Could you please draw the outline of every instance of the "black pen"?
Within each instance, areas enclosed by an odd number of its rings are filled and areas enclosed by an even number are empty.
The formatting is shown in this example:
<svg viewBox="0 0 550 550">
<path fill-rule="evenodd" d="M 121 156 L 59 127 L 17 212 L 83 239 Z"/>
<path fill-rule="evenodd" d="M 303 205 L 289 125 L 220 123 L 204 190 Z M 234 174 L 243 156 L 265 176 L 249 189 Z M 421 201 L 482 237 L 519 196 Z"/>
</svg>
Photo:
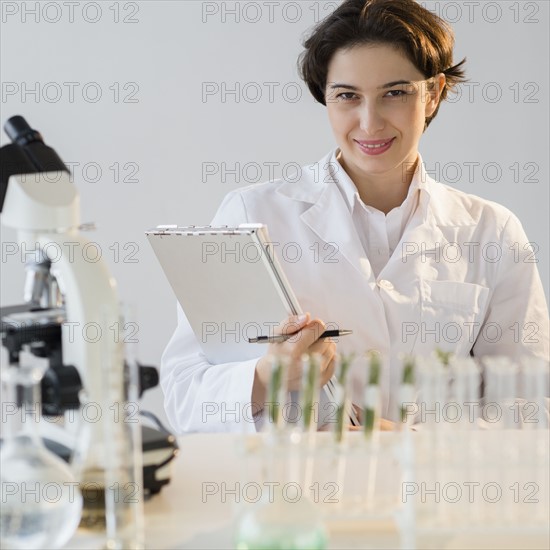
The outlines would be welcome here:
<svg viewBox="0 0 550 550">
<path fill-rule="evenodd" d="M 291 334 L 285 334 L 270 336 L 260 336 L 253 338 L 248 339 L 249 343 L 281 343 L 291 338 L 297 334 L 295 333 Z M 321 334 L 319 338 L 333 338 L 350 334 L 352 334 L 353 330 L 327 330 Z"/>
</svg>

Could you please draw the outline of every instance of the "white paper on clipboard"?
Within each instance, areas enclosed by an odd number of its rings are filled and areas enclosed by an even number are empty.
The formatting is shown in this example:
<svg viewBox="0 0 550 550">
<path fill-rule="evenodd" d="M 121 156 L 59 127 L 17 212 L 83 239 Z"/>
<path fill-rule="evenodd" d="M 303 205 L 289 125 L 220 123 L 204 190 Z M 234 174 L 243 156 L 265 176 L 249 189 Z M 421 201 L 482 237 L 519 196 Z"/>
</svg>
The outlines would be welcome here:
<svg viewBox="0 0 550 550">
<path fill-rule="evenodd" d="M 159 228 L 145 232 L 208 361 L 214 364 L 251 359 L 263 355 L 266 346 L 248 343 L 248 338 L 263 335 L 272 335 L 276 326 L 287 316 L 301 313 L 299 304 L 275 257 L 265 226 L 260 224 L 247 224 L 235 228 L 223 227 L 180 227 L 165 229 Z"/>
<path fill-rule="evenodd" d="M 213 364 L 247 360 L 261 357 L 266 351 L 265 345 L 248 343 L 248 338 L 274 334 L 274 329 L 285 317 L 302 313 L 300 306 L 277 259 L 265 224 L 243 224 L 236 227 L 159 226 L 146 232 L 147 237 L 208 361 Z M 325 387 L 329 399 L 333 402 L 333 384 L 331 380 Z M 359 424 L 351 410 L 350 415 L 353 422 Z"/>
</svg>

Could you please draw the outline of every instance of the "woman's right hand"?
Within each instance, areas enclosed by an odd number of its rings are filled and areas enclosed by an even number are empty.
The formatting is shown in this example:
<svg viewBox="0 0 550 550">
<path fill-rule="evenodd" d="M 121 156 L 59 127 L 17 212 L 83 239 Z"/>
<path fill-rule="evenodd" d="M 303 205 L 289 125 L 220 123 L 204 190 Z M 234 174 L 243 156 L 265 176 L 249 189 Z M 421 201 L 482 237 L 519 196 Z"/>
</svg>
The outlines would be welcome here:
<svg viewBox="0 0 550 550">
<path fill-rule="evenodd" d="M 263 408 L 271 372 L 271 366 L 270 357 L 281 355 L 287 356 L 290 360 L 288 377 L 288 389 L 291 391 L 300 389 L 302 374 L 302 368 L 301 359 L 303 354 L 320 354 L 320 372 L 321 386 L 327 383 L 333 375 L 334 369 L 334 361 L 336 353 L 336 344 L 329 339 L 318 339 L 325 329 L 324 323 L 320 319 L 310 320 L 310 315 L 307 313 L 299 316 L 291 316 L 280 323 L 274 330 L 274 335 L 281 334 L 294 334 L 291 338 L 281 343 L 270 343 L 266 353 L 256 365 L 252 396 L 252 402 L 257 410 Z"/>
</svg>

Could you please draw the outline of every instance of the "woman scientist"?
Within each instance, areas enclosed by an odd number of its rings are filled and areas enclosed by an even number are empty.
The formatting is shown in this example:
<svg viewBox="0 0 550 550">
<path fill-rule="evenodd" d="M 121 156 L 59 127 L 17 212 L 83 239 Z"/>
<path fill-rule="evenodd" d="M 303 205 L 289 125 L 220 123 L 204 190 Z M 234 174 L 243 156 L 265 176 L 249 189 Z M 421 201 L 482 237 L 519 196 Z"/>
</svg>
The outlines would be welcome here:
<svg viewBox="0 0 550 550">
<path fill-rule="evenodd" d="M 304 167 L 295 177 L 237 189 L 226 197 L 211 224 L 215 226 L 255 222 L 267 224 L 273 242 L 292 243 L 301 255 L 279 258 L 306 316 L 281 324 L 280 331 L 299 334 L 291 340 L 260 349 L 267 355 L 246 362 L 209 365 L 180 307 L 177 328 L 162 359 L 161 378 L 168 417 L 177 432 L 242 430 L 247 419 L 238 413 L 252 404 L 256 413 L 244 428 L 253 431 L 262 420 L 269 366 L 267 354 L 286 353 L 296 358 L 305 352 L 320 352 L 323 384 L 333 375 L 336 343 L 316 339 L 325 325 L 353 329 L 353 335 L 339 339 L 338 352 L 378 350 L 386 360 L 382 378 L 384 418 L 395 419 L 400 352 L 428 356 L 436 347 L 460 356 L 475 355 L 538 356 L 548 359 L 548 313 L 542 285 L 526 236 L 518 219 L 503 206 L 446 186 L 429 178 L 417 149 L 421 136 L 437 114 L 441 101 L 463 78 L 463 61 L 453 65 L 454 34 L 444 21 L 412 0 L 346 0 L 313 30 L 300 59 L 301 74 L 315 99 L 325 105 L 338 148 L 313 165 Z M 218 415 L 204 415 L 204 405 L 223 404 Z M 359 386 L 351 400 L 360 404 Z M 297 365 L 290 379 L 300 379 Z"/>
</svg>

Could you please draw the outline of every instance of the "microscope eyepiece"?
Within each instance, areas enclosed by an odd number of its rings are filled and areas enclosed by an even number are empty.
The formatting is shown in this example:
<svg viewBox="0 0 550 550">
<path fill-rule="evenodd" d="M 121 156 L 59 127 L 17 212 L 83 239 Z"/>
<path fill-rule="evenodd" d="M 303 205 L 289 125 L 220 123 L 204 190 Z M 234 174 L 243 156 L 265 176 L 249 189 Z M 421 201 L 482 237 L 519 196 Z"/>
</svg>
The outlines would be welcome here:
<svg viewBox="0 0 550 550">
<path fill-rule="evenodd" d="M 64 164 L 55 151 L 44 143 L 42 136 L 39 132 L 31 128 L 23 116 L 17 115 L 7 120 L 4 127 L 6 133 L 12 141 L 11 150 L 5 150 L 8 154 L 3 156 L 2 163 L 10 161 L 9 157 L 12 156 L 16 161 L 16 165 L 7 170 L 6 174 L 2 173 L 2 180 L 6 180 L 12 174 L 36 173 L 60 171 L 69 172 Z"/>
<path fill-rule="evenodd" d="M 24 118 L 20 115 L 16 115 L 7 120 L 4 127 L 6 133 L 13 143 L 15 143 L 20 146 L 25 146 L 30 143 L 38 141 L 43 143 L 43 139 L 41 135 L 38 131 L 32 129 Z"/>
</svg>

